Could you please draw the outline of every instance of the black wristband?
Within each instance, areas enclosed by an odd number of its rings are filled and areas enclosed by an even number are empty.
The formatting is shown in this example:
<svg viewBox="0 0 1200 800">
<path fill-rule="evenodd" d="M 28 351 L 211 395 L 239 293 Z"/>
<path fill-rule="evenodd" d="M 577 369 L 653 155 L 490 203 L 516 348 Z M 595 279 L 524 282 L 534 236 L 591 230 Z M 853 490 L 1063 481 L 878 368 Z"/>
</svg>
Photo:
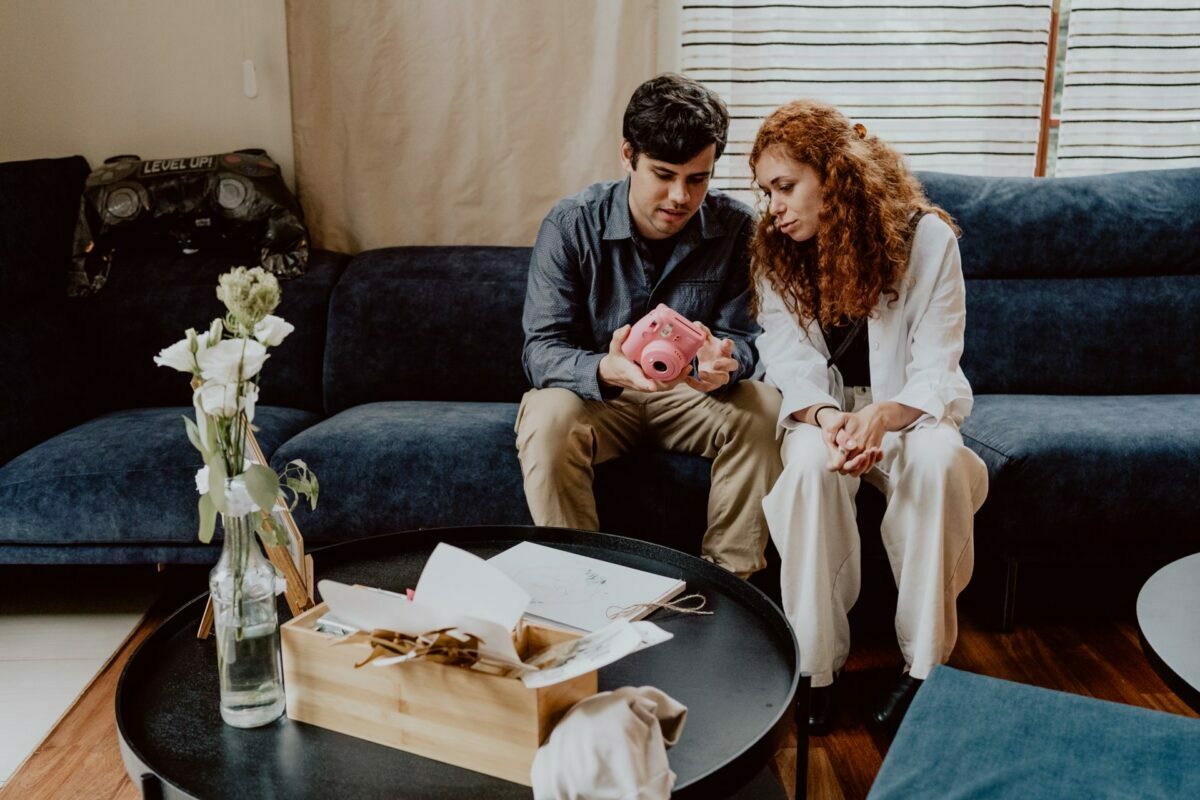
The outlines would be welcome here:
<svg viewBox="0 0 1200 800">
<path fill-rule="evenodd" d="M 832 408 L 835 410 L 839 410 L 838 407 L 830 404 L 825 404 L 816 409 L 813 413 L 812 417 L 816 427 L 820 428 L 819 417 L 820 411 L 828 408 Z"/>
</svg>

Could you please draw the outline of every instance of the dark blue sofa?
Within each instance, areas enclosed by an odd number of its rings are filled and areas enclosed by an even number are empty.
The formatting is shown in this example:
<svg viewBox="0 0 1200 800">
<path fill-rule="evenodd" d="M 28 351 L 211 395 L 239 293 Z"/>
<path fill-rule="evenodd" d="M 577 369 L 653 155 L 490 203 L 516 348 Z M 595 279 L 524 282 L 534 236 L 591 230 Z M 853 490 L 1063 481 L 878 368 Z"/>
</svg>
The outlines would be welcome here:
<svg viewBox="0 0 1200 800">
<path fill-rule="evenodd" d="M 1200 481 L 1200 169 L 1058 180 L 1004 179 L 925 174 L 926 189 L 960 222 L 969 306 L 964 368 L 976 389 L 976 411 L 963 428 L 967 442 L 989 465 L 991 493 L 977 521 L 979 561 L 1158 562 L 1200 547 L 1200 515 L 1193 500 Z M 412 528 L 474 523 L 529 523 L 512 432 L 518 400 L 526 386 L 520 367 L 520 319 L 529 249 L 491 247 L 402 247 L 348 255 L 317 251 L 305 276 L 285 283 L 281 314 L 297 327 L 267 364 L 257 419 L 261 443 L 275 465 L 303 457 L 323 484 L 317 512 L 299 511 L 297 521 L 311 545 Z M 0 563 L 168 563 L 212 561 L 217 551 L 196 541 L 195 457 L 178 418 L 190 410 L 186 379 L 151 362 L 155 352 L 217 315 L 216 276 L 233 264 L 227 257 L 169 256 L 117 263 L 105 288 L 94 297 L 67 301 L 63 286 L 85 161 L 79 158 L 0 164 L 0 545 Z M 696 551 L 704 523 L 709 464 L 702 458 L 646 452 L 596 470 L 602 528 Z M 877 526 L 882 499 L 865 489 L 859 500 L 863 527 Z"/>
</svg>

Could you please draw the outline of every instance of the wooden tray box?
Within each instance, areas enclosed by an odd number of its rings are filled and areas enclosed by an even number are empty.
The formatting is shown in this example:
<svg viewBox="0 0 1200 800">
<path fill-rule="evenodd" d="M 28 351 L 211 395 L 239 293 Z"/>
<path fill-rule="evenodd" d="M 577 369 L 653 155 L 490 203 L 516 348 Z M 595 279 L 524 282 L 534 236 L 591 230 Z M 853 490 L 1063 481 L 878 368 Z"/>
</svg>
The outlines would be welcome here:
<svg viewBox="0 0 1200 800">
<path fill-rule="evenodd" d="M 518 678 L 496 676 L 469 669 L 421 661 L 385 667 L 353 667 L 371 652 L 367 644 L 331 646 L 340 638 L 314 629 L 316 621 L 329 610 L 324 602 L 280 626 L 287 713 L 290 718 L 529 786 L 533 755 L 571 705 L 597 692 L 596 671 L 550 687 L 529 690 Z M 578 634 L 526 624 L 517 648 L 523 658 L 555 642 L 578 638 Z"/>
</svg>

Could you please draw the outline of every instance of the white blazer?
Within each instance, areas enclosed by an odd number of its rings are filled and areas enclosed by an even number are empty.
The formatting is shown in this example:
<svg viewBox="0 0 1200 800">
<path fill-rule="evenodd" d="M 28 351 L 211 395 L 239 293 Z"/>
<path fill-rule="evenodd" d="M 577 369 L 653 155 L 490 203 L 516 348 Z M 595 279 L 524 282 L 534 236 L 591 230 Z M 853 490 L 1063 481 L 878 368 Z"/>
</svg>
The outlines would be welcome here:
<svg viewBox="0 0 1200 800">
<path fill-rule="evenodd" d="M 911 427 L 924 427 L 950 421 L 956 428 L 971 411 L 973 400 L 971 388 L 959 365 L 963 349 L 965 322 L 965 288 L 957 241 L 950 226 L 934 214 L 926 214 L 918 224 L 905 279 L 896 288 L 900 297 L 889 305 L 889 297 L 883 294 L 867 323 L 872 402 L 893 401 L 925 412 Z M 787 309 L 779 295 L 763 282 L 758 286 L 762 301 L 758 320 L 764 332 L 755 340 L 765 371 L 765 381 L 783 392 L 779 423 L 785 430 L 802 425 L 790 415 L 815 404 L 830 404 L 842 409 L 842 376 L 836 367 L 825 367 L 830 353 L 815 319 L 805 329 Z"/>
</svg>

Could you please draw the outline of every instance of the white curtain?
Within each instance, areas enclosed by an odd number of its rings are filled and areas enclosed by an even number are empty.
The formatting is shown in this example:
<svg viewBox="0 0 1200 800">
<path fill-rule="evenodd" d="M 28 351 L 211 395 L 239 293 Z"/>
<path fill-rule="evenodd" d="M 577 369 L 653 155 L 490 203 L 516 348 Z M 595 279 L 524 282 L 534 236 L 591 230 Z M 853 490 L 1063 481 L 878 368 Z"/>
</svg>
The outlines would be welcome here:
<svg viewBox="0 0 1200 800">
<path fill-rule="evenodd" d="M 384 246 L 420 244 L 531 245 L 542 217 L 557 200 L 595 181 L 620 177 L 621 116 L 634 88 L 657 71 L 659 4 L 634 0 L 524 0 L 520 3 L 497 0 L 288 0 L 287 7 L 297 185 L 316 244 L 349 252 Z"/>
<path fill-rule="evenodd" d="M 746 157 L 761 119 L 785 101 L 807 97 L 831 103 L 906 154 L 912 168 L 972 174 L 1032 175 L 1034 171 L 1050 26 L 1051 0 L 1006 3 L 971 0 L 909 5 L 893 0 L 802 0 L 774 3 L 740 0 L 684 2 L 680 14 L 680 64 L 682 71 L 722 93 L 733 117 L 729 155 L 719 162 L 715 185 L 747 197 L 750 179 Z"/>
<path fill-rule="evenodd" d="M 1193 0 L 1155 0 L 1151 3 L 1132 0 L 1072 0 L 1071 5 L 1055 175 L 1067 175 L 1200 166 L 1200 4 Z"/>
</svg>

